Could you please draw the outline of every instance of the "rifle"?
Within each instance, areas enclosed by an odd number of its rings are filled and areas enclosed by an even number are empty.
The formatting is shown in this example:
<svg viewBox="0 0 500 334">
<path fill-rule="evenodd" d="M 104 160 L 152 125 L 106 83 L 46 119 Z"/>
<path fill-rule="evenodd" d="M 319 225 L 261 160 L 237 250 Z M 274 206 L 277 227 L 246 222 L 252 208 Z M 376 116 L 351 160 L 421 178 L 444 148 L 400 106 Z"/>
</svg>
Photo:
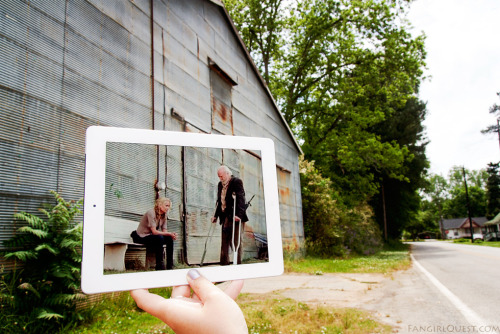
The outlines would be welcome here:
<svg viewBox="0 0 500 334">
<path fill-rule="evenodd" d="M 255 196 L 255 193 L 251 198 L 245 205 L 245 210 L 248 209 L 249 206 L 251 206 L 251 202 Z"/>
</svg>

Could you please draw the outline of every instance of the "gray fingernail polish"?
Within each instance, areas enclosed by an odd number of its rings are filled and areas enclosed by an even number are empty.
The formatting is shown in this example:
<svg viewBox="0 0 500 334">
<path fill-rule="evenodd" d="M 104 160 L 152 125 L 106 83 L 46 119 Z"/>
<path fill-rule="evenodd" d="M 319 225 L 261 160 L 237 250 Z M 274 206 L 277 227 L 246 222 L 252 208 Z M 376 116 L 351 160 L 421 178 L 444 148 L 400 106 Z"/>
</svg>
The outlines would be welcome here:
<svg viewBox="0 0 500 334">
<path fill-rule="evenodd" d="M 195 280 L 201 276 L 199 272 L 197 272 L 199 271 L 195 269 L 191 269 L 188 271 L 188 275 L 191 279 Z"/>
</svg>

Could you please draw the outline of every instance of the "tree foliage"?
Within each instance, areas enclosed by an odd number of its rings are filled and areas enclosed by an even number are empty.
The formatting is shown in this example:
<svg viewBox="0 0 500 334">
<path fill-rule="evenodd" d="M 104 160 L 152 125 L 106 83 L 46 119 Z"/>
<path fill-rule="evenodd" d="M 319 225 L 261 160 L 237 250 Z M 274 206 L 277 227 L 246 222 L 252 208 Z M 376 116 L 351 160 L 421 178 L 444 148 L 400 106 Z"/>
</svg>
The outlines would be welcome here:
<svg viewBox="0 0 500 334">
<path fill-rule="evenodd" d="M 314 162 L 309 162 L 301 158 L 300 163 L 300 171 L 302 190 L 304 222 L 304 229 L 308 253 L 324 256 L 335 255 L 340 256 L 353 252 L 359 254 L 373 254 L 381 248 L 381 237 L 379 228 L 372 218 L 371 208 L 365 203 L 352 208 L 346 207 L 338 191 L 333 188 L 332 183 L 328 178 L 324 178 L 314 166 Z"/>
<path fill-rule="evenodd" d="M 255 0 L 248 0 L 244 1 L 234 0 L 224 0 L 225 4 L 231 15 L 248 49 L 261 72 L 266 83 L 269 85 L 271 81 L 277 74 L 273 66 L 277 60 L 282 59 L 283 55 L 282 49 L 286 45 L 284 31 L 289 24 L 289 18 L 285 16 L 284 12 L 286 11 L 283 0 L 269 0 L 265 1 Z"/>
<path fill-rule="evenodd" d="M 486 194 L 488 174 L 486 170 L 475 171 L 456 167 L 453 167 L 446 178 L 440 175 L 430 175 L 427 179 L 427 183 L 423 192 L 423 198 L 416 221 L 405 228 L 409 232 L 417 232 L 430 231 L 440 233 L 439 224 L 442 219 L 463 218 L 468 217 L 466 192 L 465 190 L 464 171 L 467 181 L 468 194 L 472 217 L 483 217 L 486 213 Z"/>
<path fill-rule="evenodd" d="M 487 175 L 485 170 L 475 171 L 455 167 L 450 170 L 449 177 L 449 198 L 445 203 L 443 210 L 444 216 L 446 218 L 468 217 L 467 204 L 467 199 L 465 187 L 464 172 L 467 183 L 469 203 L 472 217 L 486 216 L 486 197 L 485 190 Z"/>
<path fill-rule="evenodd" d="M 423 226 L 427 227 L 417 232 L 421 232 L 425 230 L 438 232 L 441 233 L 439 226 L 440 221 L 444 218 L 444 207 L 445 203 L 449 198 L 448 190 L 449 186 L 447 179 L 441 175 L 433 174 L 427 177 L 426 183 L 423 189 L 424 199 L 421 201 L 420 212 L 417 220 L 423 222 Z"/>
<path fill-rule="evenodd" d="M 79 293 L 82 233 L 82 223 L 75 224 L 74 219 L 81 211 L 82 201 L 74 202 L 67 202 L 56 193 L 52 192 L 57 203 L 40 210 L 41 216 L 23 212 L 15 213 L 14 218 L 23 226 L 18 228 L 14 237 L 3 242 L 7 249 L 2 255 L 14 261 L 14 270 L 7 273 L 2 273 L 1 302 L 3 306 L 3 327 L 7 332 L 10 330 L 29 333 L 52 332 L 59 328 L 67 320 L 77 316 L 75 309 L 76 301 L 84 296 Z"/>
<path fill-rule="evenodd" d="M 483 134 L 494 133 L 500 133 L 500 130 L 498 126 L 498 122 L 497 124 L 491 125 L 481 131 Z M 494 115 L 496 119 L 499 119 L 500 117 L 500 105 L 495 103 L 489 109 L 489 113 Z M 497 92 L 497 96 L 500 97 L 500 92 Z"/>
<path fill-rule="evenodd" d="M 426 105 L 415 98 L 409 98 L 404 108 L 396 109 L 392 117 L 383 122 L 373 130 L 385 142 L 395 142 L 408 148 L 409 156 L 401 168 L 405 176 L 403 180 L 391 176 L 390 172 L 374 170 L 373 174 L 379 179 L 383 191 L 375 194 L 371 202 L 376 214 L 376 218 L 380 226 L 387 230 L 387 238 L 399 238 L 403 229 L 418 220 L 417 215 L 420 208 L 420 197 L 419 190 L 426 185 L 424 176 L 428 167 L 428 163 L 425 153 L 426 142 L 423 136 L 424 130 L 422 123 L 426 113 Z"/>
<path fill-rule="evenodd" d="M 486 217 L 491 220 L 500 212 L 500 177 L 499 173 L 500 163 L 489 163 L 486 171 L 488 175 L 486 186 L 486 196 L 487 200 Z"/>
<path fill-rule="evenodd" d="M 308 219 L 318 219 L 322 216 L 341 217 L 369 204 L 379 226 L 388 226 L 389 237 L 398 237 L 403 228 L 417 219 L 420 200 L 418 189 L 422 186 L 428 163 L 426 158 L 423 122 L 426 113 L 425 104 L 416 98 L 425 65 L 424 36 L 413 37 L 409 32 L 410 25 L 405 17 L 411 0 L 381 0 L 359 1 L 333 0 L 301 0 L 293 2 L 278 0 L 224 0 L 225 4 L 282 112 L 298 139 L 307 161 L 314 161 L 314 166 L 322 176 L 330 181 L 329 188 L 343 190 L 335 194 L 332 212 L 324 206 L 324 215 L 306 210 L 321 208 L 303 205 L 304 223 L 309 224 Z M 340 232 L 333 228 L 323 232 L 322 222 L 310 223 L 336 243 Z M 316 233 L 312 229 L 305 232 Z"/>
<path fill-rule="evenodd" d="M 408 99 L 415 95 L 422 76 L 425 55 L 423 35 L 414 39 L 409 33 L 404 14 L 410 1 L 400 0 L 355 1 L 321 0 L 304 0 L 291 3 L 275 0 L 254 1 L 250 0 L 225 0 L 226 5 L 251 53 L 264 76 L 286 119 L 301 142 L 306 159 L 315 161 L 316 167 L 338 187 L 345 190 L 344 196 L 355 205 L 358 199 L 364 200 L 377 193 L 379 181 L 372 172 L 378 171 L 398 180 L 407 180 L 405 166 L 413 157 L 407 146 L 394 141 L 384 141 L 374 128 L 393 116 L 395 111 L 404 107 Z"/>
</svg>

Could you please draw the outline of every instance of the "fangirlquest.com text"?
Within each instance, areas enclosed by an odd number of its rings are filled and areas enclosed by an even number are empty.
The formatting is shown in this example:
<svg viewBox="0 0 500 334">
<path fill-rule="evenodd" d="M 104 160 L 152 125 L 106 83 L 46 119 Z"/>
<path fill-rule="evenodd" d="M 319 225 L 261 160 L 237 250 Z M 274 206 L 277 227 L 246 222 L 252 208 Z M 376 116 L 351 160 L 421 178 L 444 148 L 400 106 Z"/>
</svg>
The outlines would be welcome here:
<svg viewBox="0 0 500 334">
<path fill-rule="evenodd" d="M 408 325 L 408 332 L 411 333 L 500 333 L 500 326 L 490 326 L 458 325 L 439 325 L 421 326 Z"/>
</svg>

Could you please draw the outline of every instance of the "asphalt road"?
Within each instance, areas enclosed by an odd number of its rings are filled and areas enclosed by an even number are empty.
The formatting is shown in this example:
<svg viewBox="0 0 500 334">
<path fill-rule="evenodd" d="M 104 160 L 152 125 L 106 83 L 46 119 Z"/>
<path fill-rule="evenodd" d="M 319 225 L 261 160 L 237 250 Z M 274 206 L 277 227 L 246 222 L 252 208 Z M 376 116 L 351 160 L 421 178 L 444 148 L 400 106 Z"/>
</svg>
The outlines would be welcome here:
<svg viewBox="0 0 500 334">
<path fill-rule="evenodd" d="M 435 241 L 412 243 L 412 256 L 413 264 L 410 269 L 389 274 L 327 274 L 319 276 L 303 274 L 287 274 L 275 277 L 246 280 L 243 292 L 269 294 L 273 293 L 307 303 L 364 309 L 368 311 L 381 321 L 393 326 L 394 333 L 500 333 L 500 248 L 495 248 Z"/>
<path fill-rule="evenodd" d="M 436 301 L 446 304 L 456 320 L 446 322 L 441 325 L 457 323 L 466 326 L 464 332 L 487 332 L 500 332 L 500 248 L 487 247 L 468 244 L 460 244 L 444 242 L 429 242 L 412 243 L 412 254 L 414 261 L 414 266 L 420 273 L 421 277 L 431 283 L 431 291 L 436 291 Z"/>
</svg>

